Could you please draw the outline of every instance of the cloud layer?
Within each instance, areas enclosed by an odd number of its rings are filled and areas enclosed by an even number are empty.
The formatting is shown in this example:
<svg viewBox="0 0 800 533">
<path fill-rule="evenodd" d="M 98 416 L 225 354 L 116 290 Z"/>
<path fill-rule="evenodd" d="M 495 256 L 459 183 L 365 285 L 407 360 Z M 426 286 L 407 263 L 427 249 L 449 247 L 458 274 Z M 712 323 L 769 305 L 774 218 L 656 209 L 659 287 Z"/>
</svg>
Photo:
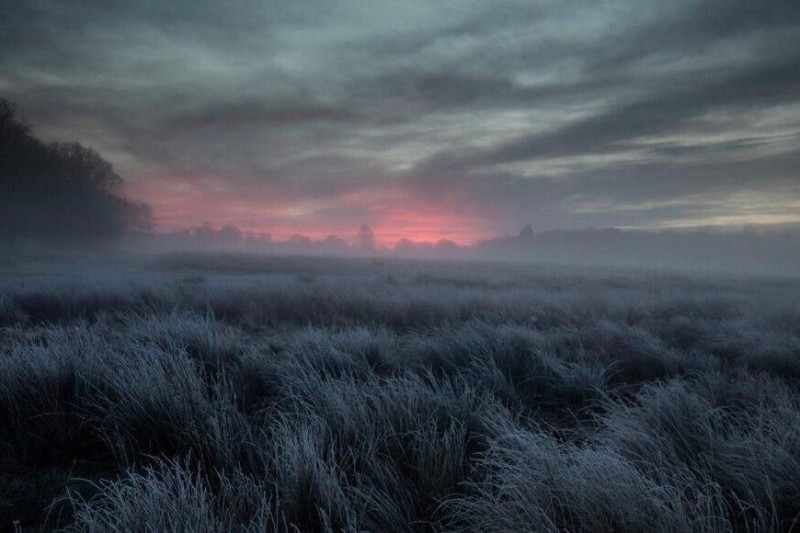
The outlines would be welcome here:
<svg viewBox="0 0 800 533">
<path fill-rule="evenodd" d="M 340 1 L 92 1 L 74 2 L 13 0 L 0 20 L 0 94 L 14 101 L 43 137 L 79 140 L 104 154 L 130 183 L 130 194 L 151 201 L 163 229 L 209 221 L 280 235 L 298 232 L 350 235 L 361 222 L 369 222 L 385 241 L 407 237 L 430 240 L 442 237 L 464 243 L 532 223 L 536 229 L 600 226 L 641 227 L 800 222 L 800 4 L 792 0 L 761 2 L 738 0 L 497 1 L 380 2 Z"/>
</svg>

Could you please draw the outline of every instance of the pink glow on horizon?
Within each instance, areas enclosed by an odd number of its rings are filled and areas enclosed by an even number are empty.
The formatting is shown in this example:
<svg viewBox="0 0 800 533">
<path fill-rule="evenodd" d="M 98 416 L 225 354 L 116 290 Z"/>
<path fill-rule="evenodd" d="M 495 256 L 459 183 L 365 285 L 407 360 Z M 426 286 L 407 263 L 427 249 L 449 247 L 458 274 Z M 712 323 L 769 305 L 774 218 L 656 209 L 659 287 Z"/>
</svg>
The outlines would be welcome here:
<svg viewBox="0 0 800 533">
<path fill-rule="evenodd" d="M 218 228 L 230 224 L 243 231 L 257 234 L 270 233 L 275 240 L 284 240 L 294 234 L 302 234 L 316 241 L 335 234 L 350 242 L 354 242 L 359 224 L 365 222 L 373 228 L 378 245 L 392 248 L 400 239 L 408 239 L 416 243 L 434 244 L 444 238 L 461 245 L 468 245 L 493 234 L 481 226 L 478 218 L 454 209 L 445 209 L 431 201 L 421 201 L 399 187 L 374 187 L 368 190 L 344 192 L 338 196 L 319 199 L 299 199 L 284 201 L 277 194 L 263 198 L 258 195 L 246 196 L 239 191 L 227 189 L 214 180 L 174 174 L 167 179 L 140 180 L 128 184 L 126 190 L 130 197 L 147 202 L 153 208 L 156 232 L 167 232 L 195 227 L 207 222 Z M 332 209 L 346 214 L 340 215 L 325 214 Z M 368 213 L 361 217 L 356 213 Z"/>
</svg>

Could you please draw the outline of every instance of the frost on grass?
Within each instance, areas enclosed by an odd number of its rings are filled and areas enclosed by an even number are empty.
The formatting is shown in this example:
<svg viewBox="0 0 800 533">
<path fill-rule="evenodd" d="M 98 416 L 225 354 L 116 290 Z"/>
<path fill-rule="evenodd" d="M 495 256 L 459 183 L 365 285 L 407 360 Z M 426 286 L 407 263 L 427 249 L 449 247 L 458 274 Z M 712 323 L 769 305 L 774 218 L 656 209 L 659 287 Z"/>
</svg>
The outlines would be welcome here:
<svg viewBox="0 0 800 533">
<path fill-rule="evenodd" d="M 790 529 L 800 518 L 800 298 L 800 286 L 791 280 L 716 280 L 650 276 L 615 278 L 431 266 L 390 263 L 344 271 L 335 265 L 313 267 L 313 284 L 300 276 L 246 269 L 241 278 L 197 276 L 93 287 L 80 284 L 3 286 L 0 297 L 0 524 L 75 530 L 207 531 L 528 530 L 701 531 Z"/>
</svg>

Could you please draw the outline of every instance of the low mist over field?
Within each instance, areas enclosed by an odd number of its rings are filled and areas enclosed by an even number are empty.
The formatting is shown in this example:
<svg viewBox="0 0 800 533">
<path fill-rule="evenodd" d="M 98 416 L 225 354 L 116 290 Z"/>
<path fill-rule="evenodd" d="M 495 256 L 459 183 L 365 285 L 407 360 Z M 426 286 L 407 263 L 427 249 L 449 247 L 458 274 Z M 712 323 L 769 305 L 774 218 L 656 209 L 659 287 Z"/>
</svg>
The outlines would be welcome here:
<svg viewBox="0 0 800 533">
<path fill-rule="evenodd" d="M 108 1 L 8 0 L 0 14 L 0 531 L 327 531 L 598 531 L 637 532 L 793 531 L 800 522 L 800 4 L 793 0 L 600 0 L 595 2 L 430 0 Z"/>
</svg>

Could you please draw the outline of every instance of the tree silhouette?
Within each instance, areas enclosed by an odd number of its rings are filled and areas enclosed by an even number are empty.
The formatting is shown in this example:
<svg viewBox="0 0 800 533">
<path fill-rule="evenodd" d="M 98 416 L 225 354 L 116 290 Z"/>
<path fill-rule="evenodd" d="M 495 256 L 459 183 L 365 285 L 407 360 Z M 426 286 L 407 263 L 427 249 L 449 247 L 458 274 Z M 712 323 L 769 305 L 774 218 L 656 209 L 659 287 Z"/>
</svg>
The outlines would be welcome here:
<svg viewBox="0 0 800 533">
<path fill-rule="evenodd" d="M 364 223 L 360 225 L 358 232 L 356 244 L 358 248 L 367 251 L 375 249 L 375 239 L 374 234 L 372 228 L 368 225 Z"/>
<path fill-rule="evenodd" d="M 534 240 L 535 236 L 531 224 L 526 224 L 520 231 L 517 238 L 521 241 L 529 242 Z"/>
<path fill-rule="evenodd" d="M 121 193 L 123 181 L 110 164 L 95 151 L 74 142 L 46 144 L 32 134 L 30 126 L 18 118 L 15 105 L 0 98 L 0 244 L 10 248 L 22 240 L 70 241 L 92 241 L 114 239 L 131 230 L 139 231 L 150 229 L 151 213 L 148 205 L 127 200 Z"/>
<path fill-rule="evenodd" d="M 219 230 L 218 235 L 220 240 L 225 244 L 233 244 L 237 245 L 241 243 L 243 239 L 241 230 L 237 226 L 228 224 L 224 226 Z"/>
</svg>

